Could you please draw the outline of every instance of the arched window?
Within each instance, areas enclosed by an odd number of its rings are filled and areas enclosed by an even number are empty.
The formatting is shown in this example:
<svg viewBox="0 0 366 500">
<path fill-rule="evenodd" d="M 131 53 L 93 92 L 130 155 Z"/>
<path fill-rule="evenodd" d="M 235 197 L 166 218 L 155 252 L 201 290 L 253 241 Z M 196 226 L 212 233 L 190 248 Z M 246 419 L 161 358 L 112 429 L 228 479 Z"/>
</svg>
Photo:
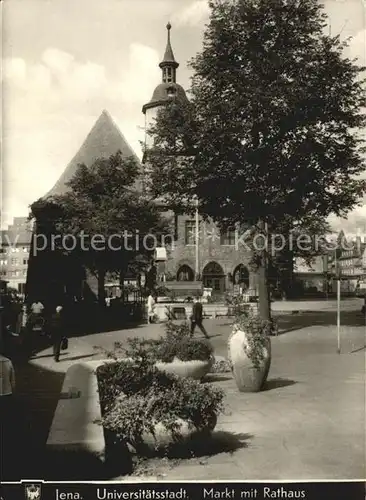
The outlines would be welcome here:
<svg viewBox="0 0 366 500">
<path fill-rule="evenodd" d="M 218 293 L 222 293 L 225 289 L 225 277 L 224 272 L 221 266 L 216 262 L 209 262 L 204 268 L 202 273 L 202 277 L 203 283 L 205 287 L 212 288 L 214 292 Z"/>
<path fill-rule="evenodd" d="M 224 275 L 223 269 L 222 268 L 218 263 L 214 262 L 211 262 L 207 264 L 203 270 L 203 275 L 212 275 L 219 276 Z"/>
<path fill-rule="evenodd" d="M 234 285 L 238 285 L 239 284 L 243 285 L 244 283 L 248 288 L 249 284 L 249 272 L 247 268 L 242 264 L 240 264 L 234 269 L 233 276 L 233 281 Z"/>
<path fill-rule="evenodd" d="M 180 281 L 193 281 L 194 279 L 194 273 L 192 269 L 187 265 L 183 265 L 178 269 L 177 276 L 177 280 Z"/>
</svg>

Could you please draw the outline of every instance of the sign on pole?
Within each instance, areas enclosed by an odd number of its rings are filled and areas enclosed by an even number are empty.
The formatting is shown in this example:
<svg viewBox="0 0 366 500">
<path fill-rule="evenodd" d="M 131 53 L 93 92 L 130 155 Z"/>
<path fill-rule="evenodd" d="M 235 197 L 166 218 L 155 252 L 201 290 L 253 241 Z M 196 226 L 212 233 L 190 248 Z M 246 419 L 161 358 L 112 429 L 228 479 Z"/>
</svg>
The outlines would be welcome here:
<svg viewBox="0 0 366 500">
<path fill-rule="evenodd" d="M 342 253 L 342 249 L 339 248 L 335 250 L 335 275 L 337 282 L 337 351 L 339 355 L 341 351 L 340 342 L 340 314 L 341 292 L 341 266 L 339 260 L 340 257 Z"/>
<path fill-rule="evenodd" d="M 199 205 L 198 203 L 198 199 L 196 199 L 195 223 L 195 274 L 196 274 L 195 278 L 197 281 L 199 274 L 199 243 L 200 245 L 199 238 L 199 229 L 200 231 L 199 222 L 199 213 L 198 209 Z"/>
</svg>

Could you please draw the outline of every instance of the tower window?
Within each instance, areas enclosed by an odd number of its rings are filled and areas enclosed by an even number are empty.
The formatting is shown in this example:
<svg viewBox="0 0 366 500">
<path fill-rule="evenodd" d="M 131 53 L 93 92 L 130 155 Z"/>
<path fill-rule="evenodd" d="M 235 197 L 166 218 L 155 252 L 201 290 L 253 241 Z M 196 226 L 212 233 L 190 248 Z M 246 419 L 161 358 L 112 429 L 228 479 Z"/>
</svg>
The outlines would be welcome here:
<svg viewBox="0 0 366 500">
<path fill-rule="evenodd" d="M 167 89 L 167 96 L 170 98 L 174 98 L 174 97 L 176 94 L 176 89 L 172 86 L 168 88 Z"/>
<path fill-rule="evenodd" d="M 172 83 L 173 81 L 173 68 L 169 67 L 165 67 L 163 71 L 163 79 L 164 83 Z"/>
</svg>

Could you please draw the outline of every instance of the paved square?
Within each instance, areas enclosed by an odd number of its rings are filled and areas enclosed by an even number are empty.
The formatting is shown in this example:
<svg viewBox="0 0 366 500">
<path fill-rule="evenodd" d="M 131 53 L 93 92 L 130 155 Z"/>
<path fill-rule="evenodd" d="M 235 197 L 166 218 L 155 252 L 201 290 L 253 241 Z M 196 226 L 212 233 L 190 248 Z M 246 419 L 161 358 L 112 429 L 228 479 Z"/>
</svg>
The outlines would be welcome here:
<svg viewBox="0 0 366 500">
<path fill-rule="evenodd" d="M 210 375 L 209 381 L 223 388 L 226 394 L 226 413 L 220 417 L 214 434 L 215 454 L 203 449 L 201 457 L 178 461 L 152 461 L 153 476 L 144 479 L 185 480 L 272 480 L 361 479 L 365 477 L 365 327 L 360 323 L 342 327 L 342 353 L 337 355 L 336 327 L 327 320 L 286 316 L 281 321 L 280 335 L 272 338 L 272 362 L 266 389 L 256 394 L 239 393 L 230 373 Z M 24 392 L 33 391 L 34 399 L 27 397 L 33 428 L 42 442 L 48 433 L 44 426 L 49 425 L 57 399 L 55 386 L 48 386 L 52 377 L 62 376 L 69 366 L 79 360 L 105 358 L 105 353 L 95 350 L 94 345 L 113 350 L 114 342 L 134 336 L 156 338 L 164 332 L 164 325 L 143 325 L 137 328 L 70 339 L 68 352 L 63 355 L 59 364 L 54 364 L 50 348 L 38 354 L 30 363 L 40 376 L 33 383 L 19 382 Z M 206 328 L 211 335 L 216 354 L 226 357 L 227 339 L 231 331 L 231 321 L 227 319 L 206 320 Z M 53 403 L 46 402 L 48 396 L 53 398 Z"/>
</svg>

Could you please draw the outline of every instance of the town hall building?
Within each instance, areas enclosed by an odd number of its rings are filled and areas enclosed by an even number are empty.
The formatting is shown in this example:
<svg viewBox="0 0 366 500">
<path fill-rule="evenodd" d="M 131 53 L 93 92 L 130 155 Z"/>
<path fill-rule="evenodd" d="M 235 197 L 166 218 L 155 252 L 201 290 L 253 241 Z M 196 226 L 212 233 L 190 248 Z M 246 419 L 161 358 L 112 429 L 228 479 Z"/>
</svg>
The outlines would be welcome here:
<svg viewBox="0 0 366 500">
<path fill-rule="evenodd" d="M 251 255 L 243 245 L 237 245 L 238 240 L 234 230 L 221 233 L 217 226 L 213 223 L 204 222 L 197 212 L 195 216 L 174 214 L 174 226 L 175 241 L 171 248 L 167 248 L 165 267 L 165 276 L 172 280 L 185 281 L 202 280 L 203 286 L 212 288 L 214 293 L 222 293 L 233 288 L 234 284 L 240 284 L 244 287 L 249 287 L 249 276 L 248 263 Z M 167 44 L 163 60 L 159 65 L 162 72 L 162 79 L 153 92 L 151 100 L 143 106 L 142 111 L 145 116 L 145 152 L 143 160 L 145 176 L 149 171 L 149 148 L 152 144 L 152 139 L 147 132 L 156 118 L 159 109 L 174 98 L 177 103 L 187 101 L 187 97 L 183 88 L 177 81 L 177 71 L 179 64 L 175 59 L 170 39 L 171 23 L 167 24 Z"/>
</svg>

